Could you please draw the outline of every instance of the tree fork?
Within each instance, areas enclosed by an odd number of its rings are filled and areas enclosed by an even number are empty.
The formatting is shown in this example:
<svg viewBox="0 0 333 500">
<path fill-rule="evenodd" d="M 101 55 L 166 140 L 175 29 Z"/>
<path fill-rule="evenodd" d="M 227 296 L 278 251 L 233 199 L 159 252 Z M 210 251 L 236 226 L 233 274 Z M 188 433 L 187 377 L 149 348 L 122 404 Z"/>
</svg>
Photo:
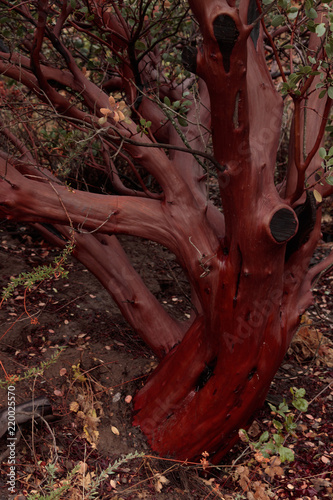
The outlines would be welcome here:
<svg viewBox="0 0 333 500">
<path fill-rule="evenodd" d="M 313 74 L 304 74 L 296 86 L 301 94 L 293 93 L 295 106 L 285 182 L 275 187 L 274 177 L 282 120 L 283 101 L 275 88 L 266 64 L 263 35 L 264 20 L 258 0 L 189 0 L 190 7 L 199 24 L 202 40 L 199 47 L 190 46 L 183 50 L 183 63 L 196 77 L 186 75 L 181 85 L 173 75 L 174 65 L 165 66 L 160 42 L 175 53 L 180 45 L 173 43 L 173 8 L 149 12 L 149 2 L 142 3 L 135 24 L 113 0 L 110 8 L 89 1 L 87 24 L 81 0 L 76 1 L 79 10 L 60 1 L 49 8 L 47 0 L 37 1 L 37 13 L 30 4 L 8 6 L 6 0 L 0 2 L 16 15 L 5 24 L 18 23 L 28 34 L 21 46 L 31 48 L 31 60 L 22 53 L 15 40 L 8 51 L 0 52 L 0 73 L 26 87 L 27 112 L 21 98 L 13 97 L 14 107 L 1 92 L 4 104 L 0 166 L 0 212 L 6 218 L 42 224 L 43 235 L 56 225 L 54 237 L 62 246 L 70 225 L 77 233 L 75 255 L 101 282 L 118 304 L 126 320 L 163 361 L 134 398 L 135 424 L 140 426 L 155 451 L 183 460 L 200 458 L 205 450 L 216 463 L 237 439 L 238 428 L 248 426 L 255 409 L 262 403 L 302 316 L 312 300 L 311 286 L 317 275 L 333 263 L 333 252 L 321 264 L 308 268 L 320 235 L 321 209 L 311 192 L 316 182 L 315 173 L 325 171 L 317 151 L 323 139 L 332 99 L 319 99 L 321 82 L 327 89 L 330 83 L 330 62 L 324 50 L 329 30 L 321 37 L 312 32 L 303 52 L 319 61 L 312 65 Z M 173 252 L 190 282 L 192 310 L 190 320 L 174 321 L 146 288 L 120 248 L 114 234 L 129 234 L 157 242 Z M 66 158 L 67 137 L 61 148 L 50 148 L 50 137 L 43 137 L 40 125 L 34 118 L 28 131 L 27 118 L 38 115 L 58 131 L 72 132 L 78 147 L 73 167 L 75 174 L 96 169 L 94 189 L 107 188 L 97 194 L 79 188 L 73 189 L 44 174 L 46 165 L 61 166 Z M 75 50 L 68 37 L 68 28 L 80 38 L 81 34 L 101 70 L 86 71 L 85 51 Z M 222 210 L 208 200 L 210 168 L 217 174 Z M 140 179 L 139 194 L 116 177 L 130 166 Z M 121 92 L 133 115 L 124 119 L 110 107 L 121 105 L 115 92 Z M 306 16 L 285 17 L 292 31 L 306 28 Z M 167 122 L 161 102 L 166 96 L 172 104 L 167 111 L 175 117 Z M 287 82 L 272 38 L 265 29 L 283 78 Z M 147 92 L 137 103 L 136 75 Z M 333 186 L 323 184 L 315 187 L 325 196 L 332 194 Z M 175 126 L 176 112 L 186 115 L 187 125 Z M 212 137 L 214 156 L 206 154 Z M 192 40 L 188 19 L 184 31 Z M 151 178 L 155 181 L 151 191 L 145 181 Z M 22 108 L 22 124 L 14 122 Z M 102 157 L 92 143 L 101 143 Z M 305 196 L 304 180 L 311 179 Z M 141 128 L 141 119 L 152 126 Z M 183 9 L 183 2 L 176 2 L 176 8 Z M 118 153 L 122 164 L 114 164 Z M 82 177 L 87 189 L 90 181 Z"/>
</svg>

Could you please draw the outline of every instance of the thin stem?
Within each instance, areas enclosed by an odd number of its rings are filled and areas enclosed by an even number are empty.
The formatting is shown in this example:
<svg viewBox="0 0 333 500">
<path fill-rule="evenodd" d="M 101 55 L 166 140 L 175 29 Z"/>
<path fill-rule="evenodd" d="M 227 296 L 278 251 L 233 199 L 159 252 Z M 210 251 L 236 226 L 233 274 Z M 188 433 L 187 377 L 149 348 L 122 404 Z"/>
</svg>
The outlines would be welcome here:
<svg viewBox="0 0 333 500">
<path fill-rule="evenodd" d="M 327 123 L 331 107 L 332 107 L 332 99 L 330 99 L 327 95 L 327 98 L 321 123 L 315 143 L 313 147 L 309 153 L 305 161 L 305 169 L 307 169 L 311 161 L 318 150 L 322 141 L 324 136 Z"/>
<path fill-rule="evenodd" d="M 295 140 L 294 153 L 294 159 L 296 167 L 299 173 L 302 169 L 301 162 L 301 112 L 300 114 L 301 106 L 301 98 L 295 98 L 294 101 L 294 136 Z"/>
<path fill-rule="evenodd" d="M 283 81 L 285 82 L 287 81 L 282 64 L 279 57 L 276 47 L 271 35 L 270 34 L 267 29 L 264 20 L 263 16 L 261 19 L 261 23 L 265 34 L 268 39 L 271 46 L 273 50 L 275 58 L 279 68 Z M 259 0 L 256 0 L 258 10 L 259 10 L 260 14 L 262 14 L 262 11 L 261 6 Z"/>
</svg>

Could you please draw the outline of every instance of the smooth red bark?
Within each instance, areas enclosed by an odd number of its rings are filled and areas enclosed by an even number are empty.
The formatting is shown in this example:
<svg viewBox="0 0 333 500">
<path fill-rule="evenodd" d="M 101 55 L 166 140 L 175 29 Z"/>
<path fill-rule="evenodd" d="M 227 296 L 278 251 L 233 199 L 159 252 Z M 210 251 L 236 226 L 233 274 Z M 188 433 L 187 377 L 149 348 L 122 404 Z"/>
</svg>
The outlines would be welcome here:
<svg viewBox="0 0 333 500">
<path fill-rule="evenodd" d="M 95 168 L 107 175 L 116 194 L 97 194 L 66 187 L 39 165 L 38 161 L 7 127 L 0 131 L 17 151 L 17 156 L 5 150 L 0 155 L 0 211 L 6 218 L 37 223 L 50 222 L 65 238 L 75 238 L 75 255 L 100 281 L 116 302 L 127 321 L 162 360 L 134 400 L 134 423 L 142 428 L 155 452 L 184 460 L 197 459 L 207 450 L 216 463 L 237 439 L 239 428 L 248 426 L 253 413 L 262 403 L 299 323 L 302 314 L 312 301 L 311 282 L 332 260 L 332 255 L 323 263 L 309 270 L 310 260 L 319 239 L 321 212 L 309 194 L 307 198 L 311 217 L 305 228 L 296 206 L 305 202 L 302 165 L 294 158 L 299 155 L 299 136 L 306 119 L 295 103 L 296 135 L 292 136 L 286 182 L 277 187 L 273 181 L 281 127 L 283 103 L 273 84 L 265 59 L 262 28 L 256 41 L 251 38 L 252 22 L 248 21 L 248 9 L 252 1 L 190 0 L 189 4 L 200 26 L 203 42 L 192 65 L 198 76 L 197 92 L 187 117 L 188 125 L 180 130 L 166 116 L 153 97 L 157 87 L 161 101 L 166 95 L 173 101 L 182 98 L 182 92 L 195 82 L 189 78 L 181 88 L 156 72 L 161 54 L 145 55 L 138 64 L 133 64 L 135 41 L 115 2 L 113 10 L 89 1 L 95 25 L 106 33 L 103 39 L 94 32 L 91 36 L 119 58 L 117 74 L 106 81 L 103 88 L 126 91 L 128 105 L 132 106 L 132 120 L 115 122 L 110 114 L 105 124 L 99 124 L 100 109 L 109 107 L 108 95 L 88 78 L 62 40 L 61 33 L 66 22 L 79 31 L 89 34 L 85 25 L 70 18 L 71 10 L 65 3 L 55 27 L 47 24 L 47 0 L 39 3 L 39 16 L 31 51 L 31 60 L 18 54 L 0 53 L 0 70 L 23 84 L 63 119 L 67 120 L 80 130 L 98 135 L 103 145 L 104 164 L 94 164 Z M 134 270 L 116 238 L 115 234 L 129 234 L 153 240 L 173 252 L 188 278 L 192 293 L 193 312 L 190 321 L 181 323 L 171 319 Z M 306 143 L 308 153 L 322 141 L 323 117 L 329 112 L 331 101 L 322 99 L 319 113 L 307 117 L 306 134 L 315 139 Z M 123 184 L 111 155 L 119 151 L 134 173 L 143 190 L 138 193 Z M 203 158 L 217 174 L 223 213 L 208 200 Z M 47 64 L 41 52 L 46 37 L 66 63 L 66 70 Z M 144 169 L 155 179 L 161 191 L 152 193 L 140 179 L 139 168 Z M 82 98 L 83 104 L 77 105 L 59 90 L 64 85 Z M 315 109 L 319 102 L 315 78 L 309 87 L 311 108 Z M 137 130 L 140 117 L 153 122 L 147 135 Z M 38 224 L 42 233 L 59 245 L 65 243 Z M 312 174 L 318 166 L 318 158 L 314 157 L 304 166 Z M 214 158 L 204 152 L 210 139 L 209 128 L 212 132 Z M 141 97 L 137 83 L 138 73 L 142 87 L 152 90 Z M 25 17 L 29 19 L 29 10 L 24 6 Z M 156 84 L 156 74 L 160 79 L 160 88 Z M 323 188 L 327 196 L 331 189 Z"/>
</svg>

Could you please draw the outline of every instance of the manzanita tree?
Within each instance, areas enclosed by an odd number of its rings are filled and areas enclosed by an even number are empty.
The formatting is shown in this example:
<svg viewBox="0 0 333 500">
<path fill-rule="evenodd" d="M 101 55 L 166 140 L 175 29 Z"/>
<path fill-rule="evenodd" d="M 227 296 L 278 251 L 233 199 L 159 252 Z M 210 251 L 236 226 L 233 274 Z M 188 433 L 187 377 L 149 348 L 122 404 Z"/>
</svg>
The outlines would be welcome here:
<svg viewBox="0 0 333 500">
<path fill-rule="evenodd" d="M 160 364 L 134 399 L 134 422 L 146 435 L 154 451 L 182 459 L 196 459 L 206 450 L 216 463 L 237 439 L 239 428 L 248 425 L 255 409 L 261 405 L 300 321 L 300 316 L 312 302 L 311 285 L 316 276 L 333 264 L 332 253 L 318 265 L 308 268 L 321 233 L 321 200 L 332 193 L 332 149 L 325 147 L 325 130 L 330 124 L 330 112 L 333 95 L 332 66 L 332 2 L 277 0 L 154 0 L 42 0 L 25 2 L 2 0 L 0 63 L 2 107 L 0 169 L 0 212 L 4 218 L 33 223 L 57 245 L 74 244 L 74 254 L 100 281 L 118 305 L 124 317 L 160 359 Z M 192 316 L 186 323 L 173 319 L 146 287 L 117 240 L 117 234 L 129 234 L 157 242 L 174 253 L 191 286 Z M 275 175 L 284 105 L 291 120 L 289 147 L 282 162 L 284 177 Z M 220 207 L 209 200 L 210 184 L 219 186 Z M 75 183 L 68 184 L 68 177 L 75 177 Z"/>
</svg>

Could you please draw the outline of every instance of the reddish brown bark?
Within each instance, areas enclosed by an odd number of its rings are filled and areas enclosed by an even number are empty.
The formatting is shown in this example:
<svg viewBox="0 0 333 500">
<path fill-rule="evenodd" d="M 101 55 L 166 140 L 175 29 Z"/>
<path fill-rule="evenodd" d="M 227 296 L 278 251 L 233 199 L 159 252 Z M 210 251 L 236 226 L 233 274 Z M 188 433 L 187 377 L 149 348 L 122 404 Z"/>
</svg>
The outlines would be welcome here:
<svg viewBox="0 0 333 500">
<path fill-rule="evenodd" d="M 123 90 L 132 109 L 132 120 L 115 122 L 110 115 L 104 126 L 99 123 L 100 109 L 109 107 L 108 95 L 81 70 L 74 56 L 62 41 L 61 32 L 66 22 L 79 31 L 88 34 L 86 24 L 70 17 L 72 10 L 65 5 L 54 28 L 47 22 L 48 2 L 44 0 L 39 3 L 39 16 L 30 59 L 15 54 L 0 53 L 0 68 L 7 76 L 19 80 L 42 101 L 80 130 L 98 135 L 103 146 L 103 163 L 92 163 L 95 168 L 107 175 L 116 194 L 97 194 L 66 187 L 39 165 L 38 161 L 6 126 L 0 131 L 17 151 L 15 156 L 9 149 L 0 153 L 0 212 L 9 219 L 51 224 L 67 239 L 75 228 L 75 256 L 97 277 L 119 306 L 125 318 L 162 361 L 134 400 L 134 423 L 142 428 L 155 452 L 183 459 L 197 459 L 206 450 L 216 463 L 236 440 L 239 428 L 247 426 L 255 409 L 261 405 L 299 323 L 300 316 L 311 303 L 311 282 L 333 259 L 332 255 L 317 267 L 308 269 L 311 257 L 319 239 L 321 212 L 310 193 L 305 198 L 304 175 L 317 169 L 319 159 L 311 152 L 320 145 L 331 104 L 328 97 L 320 101 L 320 113 L 308 115 L 305 133 L 314 140 L 305 142 L 308 159 L 301 157 L 299 147 L 304 125 L 303 98 L 295 99 L 295 117 L 286 182 L 275 187 L 274 175 L 281 125 L 283 103 L 273 84 L 265 59 L 262 28 L 258 38 L 250 38 L 253 26 L 248 14 L 252 0 L 237 2 L 222 0 L 190 0 L 189 4 L 199 24 L 203 39 L 202 47 L 188 52 L 187 63 L 199 77 L 197 92 L 187 117 L 188 125 L 180 128 L 169 121 L 154 96 L 182 100 L 182 91 L 195 82 L 188 78 L 181 88 L 156 71 L 161 54 L 138 56 L 134 45 L 146 23 L 139 17 L 134 33 L 129 29 L 115 1 L 109 11 L 92 2 L 87 4 L 98 29 L 105 32 L 104 38 L 90 35 L 119 58 L 116 74 L 105 83 L 104 88 Z M 152 240 L 166 247 L 175 254 L 190 283 L 194 308 L 191 320 L 182 324 L 170 318 L 133 269 L 116 238 L 115 234 L 130 234 Z M 206 173 L 201 162 L 205 157 L 217 174 L 223 214 L 207 199 Z M 142 188 L 139 193 L 123 184 L 111 155 L 120 151 Z M 66 70 L 48 65 L 41 54 L 44 38 L 49 39 L 66 64 Z M 158 182 L 159 192 L 150 192 L 141 177 L 142 168 Z M 319 101 L 314 78 L 308 88 L 311 108 L 316 109 Z M 148 134 L 137 132 L 140 117 L 153 122 Z M 64 242 L 39 225 L 40 231 L 61 246 Z M 78 104 L 72 96 L 60 91 L 65 85 L 83 100 Z M 214 157 L 204 152 L 209 140 L 211 127 Z M 309 219 L 301 218 L 301 203 L 309 211 Z M 321 43 L 312 36 L 310 45 Z M 141 96 L 140 85 L 149 90 Z M 25 6 L 25 17 L 29 20 L 30 13 Z M 161 79 L 157 86 L 156 75 Z"/>
</svg>

